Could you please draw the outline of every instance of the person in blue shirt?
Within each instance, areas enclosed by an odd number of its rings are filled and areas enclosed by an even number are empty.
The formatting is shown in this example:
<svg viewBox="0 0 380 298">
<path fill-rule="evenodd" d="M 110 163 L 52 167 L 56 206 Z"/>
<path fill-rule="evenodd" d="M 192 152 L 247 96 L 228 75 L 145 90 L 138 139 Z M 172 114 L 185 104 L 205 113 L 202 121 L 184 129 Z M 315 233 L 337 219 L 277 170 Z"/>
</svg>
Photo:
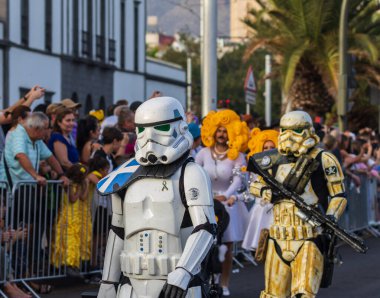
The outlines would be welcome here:
<svg viewBox="0 0 380 298">
<path fill-rule="evenodd" d="M 75 140 L 73 139 L 71 134 L 74 127 L 76 123 L 75 113 L 70 109 L 63 108 L 58 111 L 53 127 L 53 132 L 48 143 L 49 148 L 54 154 L 63 168 L 66 170 L 74 164 L 79 162 L 79 154 L 75 144 Z"/>
</svg>

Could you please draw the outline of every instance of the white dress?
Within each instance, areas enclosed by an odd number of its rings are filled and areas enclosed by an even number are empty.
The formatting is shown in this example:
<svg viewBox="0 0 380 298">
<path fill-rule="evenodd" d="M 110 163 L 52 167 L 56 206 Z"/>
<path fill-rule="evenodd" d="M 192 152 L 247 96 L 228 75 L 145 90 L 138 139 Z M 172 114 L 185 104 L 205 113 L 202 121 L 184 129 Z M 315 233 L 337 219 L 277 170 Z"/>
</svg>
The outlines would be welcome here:
<svg viewBox="0 0 380 298">
<path fill-rule="evenodd" d="M 247 228 L 242 245 L 243 248 L 247 250 L 256 250 L 258 243 L 261 230 L 265 228 L 269 229 L 269 228 L 273 221 L 273 206 L 270 202 L 264 205 L 261 204 L 262 198 L 256 198 L 255 203 L 251 209 L 249 213 L 249 220 Z"/>
<path fill-rule="evenodd" d="M 242 166 L 246 164 L 244 156 L 241 152 L 236 160 L 231 160 L 227 158 L 222 160 L 214 160 L 212 157 L 210 148 L 206 147 L 199 151 L 194 160 L 203 167 L 210 177 L 214 196 L 219 195 L 224 195 L 227 199 L 239 189 L 241 185 L 241 178 L 238 176 L 233 176 L 232 172 L 233 168 Z M 230 222 L 222 238 L 222 242 L 234 242 L 243 240 L 246 229 L 246 225 L 248 217 L 248 211 L 244 203 L 244 202 L 239 201 L 229 207 L 226 202 L 222 202 L 224 205 L 230 217 Z"/>
</svg>

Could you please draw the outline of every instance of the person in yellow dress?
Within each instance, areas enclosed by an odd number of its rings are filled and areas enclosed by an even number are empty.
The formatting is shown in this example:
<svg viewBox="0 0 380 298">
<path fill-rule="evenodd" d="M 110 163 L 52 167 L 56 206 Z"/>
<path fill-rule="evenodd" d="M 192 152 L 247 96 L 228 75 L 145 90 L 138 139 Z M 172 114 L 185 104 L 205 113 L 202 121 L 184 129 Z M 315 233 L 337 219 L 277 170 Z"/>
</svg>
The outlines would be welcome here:
<svg viewBox="0 0 380 298">
<path fill-rule="evenodd" d="M 91 211 L 91 199 L 88 195 L 89 183 L 87 176 L 89 170 L 82 164 L 78 163 L 71 166 L 67 172 L 67 177 L 72 181 L 67 192 L 65 192 L 60 208 L 55 227 L 55 236 L 52 257 L 52 264 L 56 267 L 67 266 L 67 275 L 79 276 L 81 262 L 90 261 L 91 255 L 92 228 Z"/>
</svg>

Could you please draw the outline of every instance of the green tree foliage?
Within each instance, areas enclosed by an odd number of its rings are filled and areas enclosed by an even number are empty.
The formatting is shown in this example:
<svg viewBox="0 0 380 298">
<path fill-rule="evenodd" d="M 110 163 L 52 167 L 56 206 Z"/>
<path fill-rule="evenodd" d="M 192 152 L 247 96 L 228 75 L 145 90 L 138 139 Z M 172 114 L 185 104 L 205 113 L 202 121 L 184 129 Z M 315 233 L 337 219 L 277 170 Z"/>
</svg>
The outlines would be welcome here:
<svg viewBox="0 0 380 298">
<path fill-rule="evenodd" d="M 223 100 L 230 99 L 230 107 L 240 113 L 245 113 L 246 109 L 244 89 L 244 83 L 247 71 L 250 65 L 253 66 L 258 92 L 255 106 L 251 106 L 251 110 L 257 113 L 264 118 L 265 101 L 264 97 L 265 81 L 265 51 L 259 51 L 246 60 L 242 60 L 247 47 L 243 45 L 238 47 L 231 52 L 225 54 L 222 58 L 218 60 L 218 99 Z M 163 60 L 178 64 L 186 69 L 188 56 L 192 57 L 192 97 L 193 103 L 192 110 L 201 115 L 201 77 L 200 54 L 200 44 L 197 40 L 186 34 L 180 34 L 180 41 L 184 46 L 184 50 L 180 51 L 170 48 L 166 51 L 162 58 Z M 280 112 L 281 96 L 280 85 L 277 79 L 272 82 L 272 119 L 278 118 Z"/>
<path fill-rule="evenodd" d="M 180 33 L 180 41 L 184 46 L 184 50 L 180 51 L 176 50 L 172 48 L 168 48 L 168 49 L 162 57 L 163 60 L 170 62 L 175 63 L 179 65 L 185 69 L 187 68 L 187 58 L 191 56 L 192 62 L 192 101 L 193 103 L 191 108 L 197 115 L 201 115 L 201 76 L 200 53 L 200 46 L 199 41 L 189 35 L 185 33 Z"/>
<path fill-rule="evenodd" d="M 245 77 L 249 66 L 252 66 L 256 82 L 257 92 L 256 105 L 251 106 L 251 110 L 263 117 L 265 113 L 265 100 L 264 96 L 265 88 L 265 56 L 266 52 L 262 51 L 257 52 L 246 60 L 242 60 L 246 50 L 246 46 L 240 46 L 233 51 L 224 55 L 218 62 L 218 93 L 219 99 L 230 99 L 231 103 L 230 107 L 242 114 L 246 113 L 246 108 L 244 86 Z M 272 80 L 272 119 L 275 119 L 279 117 L 281 101 L 281 95 L 280 86 L 278 80 Z"/>
<path fill-rule="evenodd" d="M 256 0 L 258 7 L 250 11 L 249 17 L 244 21 L 252 30 L 252 37 L 246 51 L 246 59 L 261 49 L 264 49 L 272 54 L 275 62 L 274 71 L 279 76 L 286 104 L 294 108 L 301 108 L 315 115 L 322 115 L 331 110 L 337 97 L 339 56 L 338 51 L 339 24 L 341 0 Z M 378 1 L 372 0 L 350 0 L 349 27 L 349 52 L 354 58 L 354 65 L 356 72 L 356 81 L 364 80 L 368 86 L 380 87 L 380 65 L 378 60 L 380 45 L 380 20 L 378 12 Z M 360 94 L 361 99 L 368 92 Z"/>
</svg>

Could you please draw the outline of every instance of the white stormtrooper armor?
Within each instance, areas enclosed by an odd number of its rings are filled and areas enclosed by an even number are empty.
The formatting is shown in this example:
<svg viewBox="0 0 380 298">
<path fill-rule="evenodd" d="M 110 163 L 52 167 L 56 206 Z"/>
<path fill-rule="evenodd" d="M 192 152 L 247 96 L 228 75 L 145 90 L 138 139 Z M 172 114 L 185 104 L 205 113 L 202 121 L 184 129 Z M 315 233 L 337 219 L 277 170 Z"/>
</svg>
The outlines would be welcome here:
<svg viewBox="0 0 380 298">
<path fill-rule="evenodd" d="M 201 290 L 196 281 L 196 274 L 201 270 L 201 263 L 207 254 L 212 244 L 215 227 L 215 219 L 210 181 L 209 177 L 201 167 L 193 162 L 187 163 L 189 150 L 192 144 L 192 137 L 188 131 L 183 108 L 176 99 L 168 97 L 160 97 L 146 101 L 137 109 L 135 121 L 137 129 L 136 158 L 127 162 L 98 183 L 98 191 L 103 194 L 112 194 L 112 207 L 113 211 L 112 224 L 107 244 L 102 280 L 98 297 L 142 297 L 146 298 L 169 297 L 201 297 Z M 120 283 L 120 272 L 123 272 L 123 277 Z"/>
</svg>

